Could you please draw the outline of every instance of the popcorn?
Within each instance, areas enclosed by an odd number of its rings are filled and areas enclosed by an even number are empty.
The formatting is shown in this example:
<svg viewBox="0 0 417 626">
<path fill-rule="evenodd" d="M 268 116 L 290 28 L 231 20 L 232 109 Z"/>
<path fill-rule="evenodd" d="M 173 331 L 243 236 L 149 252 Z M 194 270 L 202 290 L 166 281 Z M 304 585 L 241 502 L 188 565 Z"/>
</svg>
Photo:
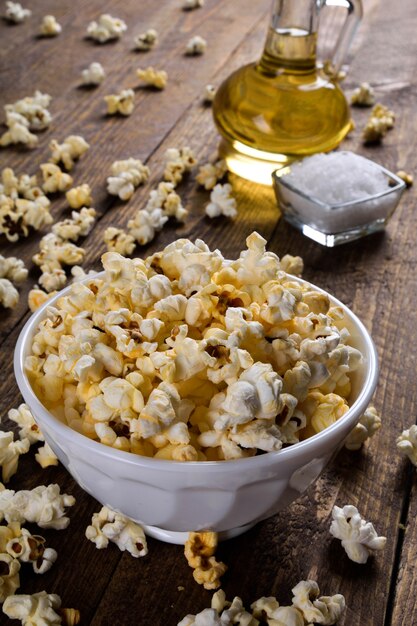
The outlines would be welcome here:
<svg viewBox="0 0 417 626">
<path fill-rule="evenodd" d="M 131 89 L 124 89 L 118 94 L 112 94 L 104 97 L 105 102 L 107 103 L 107 114 L 110 115 L 120 114 L 124 116 L 129 116 L 133 112 L 134 106 L 134 91 Z"/>
<path fill-rule="evenodd" d="M 39 283 L 42 288 L 48 293 L 52 292 L 56 292 L 63 288 L 67 282 L 67 278 L 65 272 L 61 269 L 54 269 L 49 272 L 43 272 L 39 279 Z"/>
<path fill-rule="evenodd" d="M 61 609 L 61 600 L 59 596 L 55 594 L 48 594 L 45 590 L 31 595 L 14 595 L 7 598 L 3 605 L 3 612 L 11 619 L 20 619 L 23 626 L 37 625 L 41 626 L 56 626 L 60 624 L 66 624 L 69 626 L 76 626 L 80 621 L 80 614 L 78 610 L 72 609 Z"/>
<path fill-rule="evenodd" d="M 113 162 L 111 169 L 111 175 L 107 179 L 107 191 L 112 195 L 117 195 L 120 199 L 125 201 L 130 199 L 134 193 L 134 189 L 148 181 L 150 172 L 149 168 L 142 163 L 139 159 L 131 158 Z"/>
<path fill-rule="evenodd" d="M 182 205 L 180 196 L 175 192 L 175 188 L 172 183 L 164 182 L 160 182 L 156 190 L 152 190 L 150 193 L 148 202 L 145 208 L 146 211 L 151 212 L 155 209 L 160 209 L 169 217 L 175 217 L 179 222 L 183 221 L 188 214 L 188 212 Z"/>
<path fill-rule="evenodd" d="M 183 0 L 183 7 L 181 7 L 185 10 L 192 10 L 203 6 L 204 4 L 204 0 Z"/>
<path fill-rule="evenodd" d="M 38 142 L 38 137 L 29 131 L 29 122 L 22 115 L 15 113 L 6 113 L 6 125 L 8 126 L 8 130 L 0 136 L 0 147 L 6 147 L 12 144 L 18 144 L 20 143 L 26 145 L 30 148 L 35 147 Z"/>
<path fill-rule="evenodd" d="M 34 536 L 26 528 L 21 528 L 19 522 L 12 522 L 6 527 L 0 527 L 4 532 L 2 538 L 6 544 L 3 548 L 5 552 L 20 562 L 31 563 L 35 573 L 42 574 L 49 570 L 57 558 L 57 553 L 54 549 L 45 547 L 45 539 L 39 535 Z"/>
<path fill-rule="evenodd" d="M 359 85 L 359 87 L 354 90 L 351 97 L 350 103 L 355 106 L 364 107 L 373 106 L 375 101 L 375 93 L 373 89 L 369 83 L 365 82 Z"/>
<path fill-rule="evenodd" d="M 19 293 L 10 280 L 4 278 L 0 278 L 0 304 L 5 308 L 15 308 L 19 301 Z"/>
<path fill-rule="evenodd" d="M 69 189 L 66 193 L 66 198 L 70 207 L 74 209 L 78 209 L 82 207 L 88 207 L 92 205 L 91 189 L 88 184 L 83 184 L 79 186 Z"/>
<path fill-rule="evenodd" d="M 82 84 L 89 86 L 95 86 L 100 85 L 103 81 L 105 77 L 105 72 L 102 66 L 99 62 L 92 62 L 88 67 L 82 71 Z"/>
<path fill-rule="evenodd" d="M 93 515 L 92 520 L 92 525 L 88 526 L 86 530 L 86 537 L 94 543 L 99 550 L 108 547 L 109 540 L 116 544 L 122 552 L 126 550 L 135 558 L 145 556 L 148 552 L 147 548 L 146 537 L 141 526 L 123 515 L 103 506 L 101 510 Z"/>
<path fill-rule="evenodd" d="M 237 214 L 236 205 L 236 200 L 231 196 L 232 186 L 229 184 L 216 184 L 212 190 L 210 197 L 210 203 L 206 206 L 205 211 L 206 215 L 211 218 L 217 217 L 223 215 L 231 218 L 235 218 Z"/>
<path fill-rule="evenodd" d="M 408 429 L 403 431 L 397 439 L 396 443 L 398 451 L 408 457 L 412 464 L 417 467 L 417 426 L 413 425 Z"/>
<path fill-rule="evenodd" d="M 141 51 L 148 51 L 152 49 L 157 43 L 158 39 L 158 34 L 156 30 L 152 29 L 148 29 L 147 31 L 140 34 L 136 37 L 134 41 L 135 45 L 135 49 Z"/>
<path fill-rule="evenodd" d="M 165 154 L 166 164 L 164 174 L 164 180 L 173 183 L 175 187 L 182 179 L 185 173 L 191 171 L 197 163 L 196 157 L 191 149 L 187 146 L 180 149 L 172 148 L 167 150 Z"/>
<path fill-rule="evenodd" d="M 196 56 L 204 54 L 205 50 L 206 50 L 207 44 L 206 40 L 198 35 L 191 38 L 186 45 L 186 49 L 185 54 L 189 56 Z"/>
<path fill-rule="evenodd" d="M 19 428 L 19 438 L 22 440 L 27 439 L 31 445 L 40 441 L 44 441 L 44 437 L 35 421 L 31 412 L 27 404 L 23 403 L 19 405 L 17 409 L 10 409 L 8 412 L 8 418 L 12 421 L 16 423 Z"/>
<path fill-rule="evenodd" d="M 357 508 L 351 505 L 348 505 L 341 508 L 335 505 L 332 511 L 333 520 L 330 527 L 330 533 L 336 538 L 341 540 L 342 546 L 351 560 L 357 563 L 362 564 L 366 563 L 372 550 L 380 550 L 384 549 L 386 542 L 386 537 L 378 536 L 372 523 L 365 521 L 359 513 Z"/>
<path fill-rule="evenodd" d="M 40 447 L 35 455 L 36 460 L 41 466 L 44 469 L 50 466 L 58 466 L 58 459 L 48 443 L 45 443 L 45 445 Z"/>
<path fill-rule="evenodd" d="M 217 90 L 215 86 L 211 84 L 207 84 L 204 89 L 204 95 L 203 99 L 206 104 L 210 104 L 214 101 Z"/>
<path fill-rule="evenodd" d="M 9 482 L 10 478 L 16 473 L 20 455 L 28 452 L 30 445 L 29 439 L 25 439 L 18 441 L 14 441 L 13 432 L 4 432 L 0 431 L 0 466 L 2 469 L 2 481 L 5 483 Z"/>
<path fill-rule="evenodd" d="M 33 312 L 37 310 L 41 306 L 49 299 L 53 297 L 57 292 L 46 293 L 35 285 L 34 288 L 29 291 L 28 296 L 28 303 L 29 309 Z"/>
<path fill-rule="evenodd" d="M 32 12 L 28 9 L 22 7 L 20 3 L 9 0 L 6 3 L 6 11 L 4 16 L 7 21 L 17 24 L 23 22 L 26 18 L 31 16 Z"/>
<path fill-rule="evenodd" d="M 33 262 L 41 268 L 42 272 L 51 272 L 55 269 L 62 269 L 62 265 L 77 265 L 83 261 L 85 254 L 85 250 L 74 245 L 74 244 L 64 240 L 53 233 L 49 233 L 42 238 L 40 242 L 40 251 L 32 257 Z M 81 217 L 82 223 L 82 230 L 84 233 L 88 223 L 91 224 L 91 214 L 89 213 L 87 218 Z M 85 211 L 92 211 L 92 209 L 85 209 Z"/>
<path fill-rule="evenodd" d="M 127 233 L 122 229 L 117 228 L 113 227 L 108 227 L 104 232 L 104 242 L 106 245 L 108 251 L 113 251 L 125 256 L 130 255 L 133 251 L 136 245 L 135 240 L 133 236 Z"/>
<path fill-rule="evenodd" d="M 73 185 L 73 180 L 71 176 L 63 171 L 56 165 L 52 163 L 45 163 L 40 165 L 44 183 L 43 181 L 42 189 L 47 194 L 67 191 Z"/>
<path fill-rule="evenodd" d="M 5 490 L 0 492 L 0 522 L 4 519 L 8 522 L 18 522 L 22 523 L 26 522 L 35 523 L 42 528 L 53 528 L 59 530 L 66 528 L 70 522 L 69 518 L 65 516 L 65 508 L 75 504 L 75 497 L 65 494 L 61 495 L 59 486 L 55 484 L 46 486 L 42 485 L 30 490 L 23 490 L 15 492 L 11 490 Z"/>
<path fill-rule="evenodd" d="M 143 210 L 139 210 L 133 219 L 128 222 L 129 235 L 134 238 L 135 241 L 141 245 L 145 245 L 154 239 L 156 232 L 160 231 L 168 220 L 168 216 L 165 215 L 161 209 L 154 209 L 150 212 Z"/>
<path fill-rule="evenodd" d="M 57 164 L 62 162 L 65 168 L 69 171 L 73 168 L 74 162 L 80 158 L 86 151 L 89 147 L 89 145 L 84 139 L 84 138 L 78 135 L 71 135 L 65 138 L 63 144 L 59 144 L 56 140 L 52 140 L 49 145 L 52 152 L 50 160 L 53 163 Z"/>
<path fill-rule="evenodd" d="M 292 604 L 302 613 L 307 623 L 313 622 L 318 624 L 333 625 L 339 620 L 345 610 L 345 600 L 342 594 L 336 594 L 333 596 L 323 596 L 319 597 L 320 590 L 316 582 L 312 580 L 308 580 L 299 582 L 292 590 L 293 596 Z"/>
<path fill-rule="evenodd" d="M 358 423 L 350 433 L 345 442 L 345 447 L 349 450 L 359 450 L 367 439 L 372 437 L 380 428 L 382 424 L 381 422 L 381 418 L 376 410 L 374 406 L 369 406 L 361 417 Z"/>
<path fill-rule="evenodd" d="M 196 177 L 196 181 L 207 190 L 210 190 L 214 188 L 218 181 L 222 179 L 225 175 L 227 171 L 227 166 L 225 160 L 219 160 L 214 163 L 208 163 L 200 167 L 198 173 Z"/>
<path fill-rule="evenodd" d="M 57 35 L 61 33 L 62 29 L 61 25 L 57 22 L 56 18 L 52 15 L 47 15 L 43 17 L 43 19 L 40 28 L 40 35 L 47 37 L 52 37 Z"/>
<path fill-rule="evenodd" d="M 151 66 L 146 67 L 148 68 L 142 69 L 137 69 L 136 73 L 139 79 L 144 82 L 148 86 L 156 88 L 154 89 L 162 90 L 166 87 L 168 76 L 167 72 L 163 70 L 156 70 Z"/>
<path fill-rule="evenodd" d="M 372 109 L 370 116 L 364 129 L 362 135 L 363 142 L 367 144 L 380 142 L 389 130 L 393 128 L 395 121 L 395 116 L 394 112 L 390 110 L 382 104 L 378 103 Z"/>
<path fill-rule="evenodd" d="M 1 572 L 7 571 L 0 574 L 0 603 L 4 602 L 10 597 L 16 597 L 13 595 L 20 585 L 20 576 L 19 578 L 20 565 L 19 561 L 8 554 L 4 553 L 0 553 Z"/>
<path fill-rule="evenodd" d="M 218 540 L 217 533 L 211 532 L 190 532 L 184 547 L 184 553 L 188 563 L 193 569 L 193 576 L 197 583 L 203 585 L 205 589 L 217 589 L 220 585 L 220 577 L 227 571 L 227 566 L 221 562 L 217 562 L 214 556 Z"/>
<path fill-rule="evenodd" d="M 87 36 L 99 43 L 105 43 L 112 40 L 120 38 L 127 29 L 126 23 L 122 19 L 115 18 L 108 14 L 101 14 L 97 21 L 90 22 L 87 28 Z"/>
<path fill-rule="evenodd" d="M 407 188 L 411 187 L 413 184 L 413 176 L 405 171 L 404 170 L 400 170 L 396 172 L 396 174 L 399 178 L 405 182 Z"/>
<path fill-rule="evenodd" d="M 23 117 L 28 123 L 28 129 L 35 131 L 45 130 L 50 125 L 52 118 L 48 108 L 51 101 L 51 96 L 36 90 L 33 96 L 29 96 L 19 100 L 11 104 L 6 104 L 4 108 L 6 113 L 6 122 L 9 127 L 14 123 L 18 123 L 23 124 Z"/>
</svg>

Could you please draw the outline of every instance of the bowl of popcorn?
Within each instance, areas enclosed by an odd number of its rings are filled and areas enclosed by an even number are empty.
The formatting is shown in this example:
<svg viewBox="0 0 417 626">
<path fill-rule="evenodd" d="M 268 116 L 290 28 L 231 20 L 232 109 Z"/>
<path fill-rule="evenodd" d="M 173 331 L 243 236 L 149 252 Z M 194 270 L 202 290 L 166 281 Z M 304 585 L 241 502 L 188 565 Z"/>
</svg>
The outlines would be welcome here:
<svg viewBox="0 0 417 626">
<path fill-rule="evenodd" d="M 226 260 L 218 250 L 211 251 L 203 241 L 178 240 L 144 260 L 126 258 L 112 251 L 102 255 L 103 271 L 60 291 L 32 315 L 21 333 L 15 351 L 15 371 L 18 385 L 49 445 L 80 486 L 105 505 L 143 524 L 148 534 L 171 542 L 183 542 L 187 532 L 209 529 L 230 537 L 273 515 L 300 495 L 317 477 L 365 412 L 376 385 L 378 372 L 375 348 L 366 328 L 350 310 L 329 294 L 298 277 L 302 270 L 302 259 L 287 255 L 280 259 L 274 253 L 265 251 L 266 241 L 256 232 L 247 238 L 247 247 L 236 260 Z"/>
</svg>

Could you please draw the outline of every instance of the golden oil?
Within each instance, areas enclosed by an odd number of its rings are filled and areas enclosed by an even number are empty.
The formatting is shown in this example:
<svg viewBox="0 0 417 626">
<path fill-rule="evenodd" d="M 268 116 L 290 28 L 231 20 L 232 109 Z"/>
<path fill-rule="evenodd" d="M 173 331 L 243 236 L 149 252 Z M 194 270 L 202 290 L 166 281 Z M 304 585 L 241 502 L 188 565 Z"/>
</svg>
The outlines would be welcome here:
<svg viewBox="0 0 417 626">
<path fill-rule="evenodd" d="M 270 184 L 272 171 L 297 159 L 314 153 L 333 150 L 351 129 L 351 122 L 348 103 L 337 82 L 329 77 L 316 64 L 316 34 L 297 28 L 275 29 L 271 28 L 268 34 L 266 45 L 260 61 L 244 66 L 232 74 L 218 89 L 213 106 L 214 119 L 223 139 L 220 151 L 230 170 L 250 180 Z"/>
</svg>

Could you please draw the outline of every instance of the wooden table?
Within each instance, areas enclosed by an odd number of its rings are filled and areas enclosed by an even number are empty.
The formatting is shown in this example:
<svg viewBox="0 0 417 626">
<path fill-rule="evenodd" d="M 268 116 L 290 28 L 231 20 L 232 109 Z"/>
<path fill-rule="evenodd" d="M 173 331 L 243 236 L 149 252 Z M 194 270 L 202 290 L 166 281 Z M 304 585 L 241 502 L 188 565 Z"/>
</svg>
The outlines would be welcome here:
<svg viewBox="0 0 417 626">
<path fill-rule="evenodd" d="M 411 626 L 417 623 L 415 564 L 417 498 L 415 469 L 396 453 L 395 436 L 415 421 L 417 395 L 415 382 L 417 286 L 415 277 L 417 216 L 414 206 L 415 192 L 412 188 L 404 196 L 385 233 L 334 249 L 325 249 L 307 239 L 280 220 L 271 190 L 231 177 L 240 210 L 236 222 L 207 220 L 202 209 L 209 196 L 190 179 L 178 189 L 191 214 L 183 226 L 169 225 L 141 255 L 161 248 L 178 237 L 200 237 L 232 258 L 239 253 L 248 234 L 255 229 L 267 238 L 270 251 L 303 255 L 307 279 L 330 291 L 354 310 L 373 335 L 379 354 L 381 372 L 374 403 L 383 415 L 383 430 L 359 452 L 342 451 L 320 479 L 291 507 L 238 538 L 221 545 L 217 554 L 230 566 L 223 583 L 228 599 L 239 594 L 247 606 L 261 595 L 275 595 L 283 605 L 290 601 L 290 590 L 300 579 L 315 578 L 324 593 L 344 593 L 348 609 L 340 623 L 349 626 Z M 73 171 L 77 185 L 87 181 L 92 187 L 99 220 L 83 244 L 87 251 L 85 268 L 98 268 L 100 255 L 104 252 L 103 230 L 110 225 L 124 226 L 161 177 L 164 151 L 169 147 L 190 145 L 203 163 L 215 154 L 218 139 L 209 109 L 201 100 L 206 83 L 218 84 L 236 67 L 259 56 L 266 30 L 270 0 L 206 0 L 204 8 L 190 12 L 180 11 L 181 0 L 166 2 L 115 1 L 104 5 L 98 0 L 26 2 L 34 13 L 22 26 L 0 25 L 0 104 L 12 102 L 39 89 L 52 95 L 52 127 L 40 135 L 39 147 L 33 151 L 14 147 L 0 151 L 0 164 L 33 174 L 47 158 L 50 138 L 63 139 L 67 134 L 82 134 L 92 146 Z M 21 594 L 43 590 L 60 594 L 64 605 L 81 609 L 82 623 L 97 626 L 136 625 L 151 626 L 175 625 L 185 614 L 209 607 L 211 594 L 195 584 L 180 547 L 149 539 L 149 556 L 136 560 L 113 545 L 100 552 L 83 535 L 99 504 L 79 488 L 62 466 L 41 471 L 31 453 L 21 458 L 18 474 L 10 481 L 10 488 L 19 489 L 54 482 L 76 497 L 68 530 L 43 532 L 60 557 L 54 567 L 41 578 L 29 573 L 29 568 L 22 568 Z M 357 128 L 343 146 L 375 159 L 390 169 L 415 171 L 417 162 L 414 137 L 417 130 L 416 113 L 417 5 L 414 0 L 365 0 L 366 16 L 355 43 L 355 56 L 345 86 L 347 90 L 366 80 L 376 87 L 378 99 L 395 110 L 398 120 L 381 147 L 364 148 L 359 137 L 369 110 L 353 110 Z M 0 400 L 4 426 L 8 429 L 7 411 L 21 402 L 12 369 L 12 353 L 22 325 L 28 318 L 27 293 L 40 274 L 30 260 L 43 233 L 36 233 L 14 245 L 1 240 L 1 253 L 22 257 L 30 267 L 30 279 L 22 286 L 19 306 L 13 311 L 0 310 L 1 371 Z M 388 539 L 386 549 L 363 566 L 352 564 L 328 531 L 332 506 L 353 503 Z M 137 84 L 134 69 L 152 64 L 169 72 L 169 85 L 161 94 L 142 89 L 136 91 L 136 109 L 130 118 L 106 117 L 103 96 Z M 122 203 L 107 195 L 104 182 L 112 161 L 132 156 L 145 160 L 151 169 L 151 181 L 127 203 Z M 121 41 L 100 46 L 84 38 L 87 23 L 106 10 L 127 21 L 128 31 Z M 81 70 L 93 61 L 101 61 L 108 73 L 105 82 L 95 90 L 79 88 Z M 133 53 L 133 36 L 151 26 L 159 32 L 160 44 L 148 54 Z M 60 37 L 40 40 L 35 35 L 42 16 L 52 12 L 64 28 Z M 183 55 L 185 42 L 196 33 L 208 39 L 207 54 L 192 59 Z M 69 214 L 63 197 L 52 204 L 55 221 Z"/>
</svg>

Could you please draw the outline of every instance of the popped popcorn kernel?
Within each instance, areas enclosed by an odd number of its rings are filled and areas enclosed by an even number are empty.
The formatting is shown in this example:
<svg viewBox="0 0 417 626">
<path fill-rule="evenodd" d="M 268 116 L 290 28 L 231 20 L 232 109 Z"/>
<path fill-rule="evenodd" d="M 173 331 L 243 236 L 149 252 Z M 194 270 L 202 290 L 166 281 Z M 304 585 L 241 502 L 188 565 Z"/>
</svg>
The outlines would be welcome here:
<svg viewBox="0 0 417 626">
<path fill-rule="evenodd" d="M 220 585 L 220 578 L 228 568 L 224 563 L 216 561 L 214 554 L 217 546 L 218 538 L 217 533 L 208 532 L 190 532 L 184 547 L 184 553 L 188 563 L 193 569 L 193 576 L 197 583 L 203 585 L 205 589 L 217 589 Z"/>
<path fill-rule="evenodd" d="M 391 130 L 394 126 L 395 120 L 395 116 L 394 112 L 390 110 L 382 104 L 378 103 L 373 107 L 370 116 L 364 129 L 362 135 L 363 142 L 366 144 L 380 142 L 386 134 L 388 130 Z"/>
<path fill-rule="evenodd" d="M 153 87 L 158 90 L 162 90 L 166 87 L 168 79 L 168 75 L 166 71 L 162 70 L 157 70 L 150 66 L 144 69 L 138 69 L 136 72 L 138 78 L 148 86 Z"/>
<path fill-rule="evenodd" d="M 140 34 L 135 38 L 134 42 L 136 50 L 143 51 L 148 51 L 154 48 L 158 41 L 158 32 L 154 29 L 149 29 L 144 32 Z"/>
<path fill-rule="evenodd" d="M 333 596 L 319 596 L 320 591 L 317 583 L 312 580 L 306 580 L 299 583 L 292 589 L 293 597 L 292 603 L 302 614 L 307 624 L 313 622 L 328 625 L 332 625 L 336 623 L 345 611 L 346 604 L 344 596 L 340 594 L 336 594 Z"/>
<path fill-rule="evenodd" d="M 75 504 L 75 497 L 65 494 L 61 495 L 59 485 L 52 484 L 47 486 L 43 485 L 37 487 L 31 490 L 22 490 L 17 492 L 10 490 L 4 490 L 0 492 L 0 522 L 4 519 L 9 523 L 14 522 L 18 522 L 22 523 L 26 522 L 35 523 L 42 528 L 53 528 L 58 530 L 66 528 L 70 522 L 69 518 L 65 516 L 65 508 Z"/>
<path fill-rule="evenodd" d="M 225 160 L 218 160 L 214 163 L 208 163 L 201 166 L 196 177 L 196 181 L 207 190 L 212 190 L 216 185 L 225 175 L 227 171 L 227 166 Z"/>
<path fill-rule="evenodd" d="M 20 455 L 28 452 L 30 447 L 30 443 L 28 439 L 25 438 L 21 440 L 15 441 L 14 440 L 13 432 L 6 432 L 0 431 L 0 466 L 2 470 L 2 479 L 3 483 L 7 483 L 10 479 L 17 471 L 18 464 Z"/>
<path fill-rule="evenodd" d="M 184 174 L 191 171 L 197 163 L 197 160 L 193 151 L 187 146 L 179 149 L 173 148 L 168 149 L 165 154 L 166 164 L 164 172 L 164 180 L 171 183 L 175 186 L 182 181 Z"/>
<path fill-rule="evenodd" d="M 208 104 L 213 102 L 216 94 L 217 90 L 215 86 L 211 84 L 207 84 L 204 89 L 204 101 Z"/>
<path fill-rule="evenodd" d="M 12 309 L 16 307 L 19 301 L 19 293 L 10 280 L 4 278 L 0 278 L 0 304 L 5 308 L 10 308 Z"/>
<path fill-rule="evenodd" d="M 6 113 L 6 125 L 9 129 L 0 136 L 0 146 L 5 147 L 16 144 L 23 144 L 30 148 L 34 148 L 38 142 L 38 137 L 29 131 L 29 123 L 24 116 L 16 113 Z"/>
<path fill-rule="evenodd" d="M 7 21 L 17 24 L 23 22 L 26 18 L 30 17 L 32 13 L 29 9 L 23 8 L 20 3 L 11 1 L 12 0 L 6 0 L 6 10 L 4 16 Z"/>
<path fill-rule="evenodd" d="M 204 0 L 183 0 L 183 7 L 182 5 L 183 10 L 192 10 L 204 6 Z"/>
<path fill-rule="evenodd" d="M 54 549 L 45 547 L 45 539 L 38 535 L 33 535 L 26 529 L 21 527 L 20 522 L 12 522 L 7 526 L 1 526 L 0 528 L 3 532 L 3 536 L 0 538 L 0 542 L 4 543 L 3 550 L 12 557 L 22 563 L 31 563 L 35 574 L 42 574 L 49 570 L 57 559 L 57 553 Z"/>
<path fill-rule="evenodd" d="M 63 172 L 60 167 L 52 163 L 44 163 L 40 165 L 43 179 L 42 189 L 45 193 L 49 194 L 66 191 L 71 188 L 73 181 L 72 177 L 67 173 Z"/>
<path fill-rule="evenodd" d="M 210 203 L 206 206 L 205 211 L 206 215 L 211 218 L 217 217 L 223 215 L 227 217 L 233 218 L 237 217 L 236 200 L 231 196 L 232 188 L 231 184 L 216 184 L 213 188 L 210 195 Z"/>
<path fill-rule="evenodd" d="M 31 312 L 34 312 L 48 300 L 54 296 L 57 292 L 55 291 L 48 293 L 40 289 L 35 285 L 34 288 L 29 291 L 28 296 L 28 305 Z"/>
<path fill-rule="evenodd" d="M 51 37 L 56 36 L 62 32 L 62 26 L 57 22 L 56 18 L 52 15 L 47 15 L 43 17 L 42 22 L 40 28 L 40 35 L 46 37 Z"/>
<path fill-rule="evenodd" d="M 156 208 L 151 211 L 143 210 L 138 211 L 133 219 L 129 221 L 127 227 L 128 227 L 129 235 L 140 245 L 145 245 L 154 239 L 156 233 L 162 229 L 164 225 L 168 220 L 168 216 L 165 215 L 161 209 Z"/>
<path fill-rule="evenodd" d="M 16 423 L 19 428 L 19 438 L 23 440 L 27 438 L 30 444 L 31 445 L 40 441 L 45 441 L 42 433 L 35 421 L 33 416 L 27 404 L 23 403 L 19 405 L 17 409 L 10 409 L 8 412 L 8 418 L 12 421 Z"/>
<path fill-rule="evenodd" d="M 63 143 L 59 144 L 56 140 L 52 140 L 49 145 L 52 154 L 50 160 L 53 163 L 57 164 L 62 162 L 65 168 L 69 171 L 73 168 L 74 162 L 80 158 L 85 153 L 89 147 L 89 145 L 84 139 L 84 138 L 78 135 L 70 135 L 64 139 Z"/>
<path fill-rule="evenodd" d="M 191 38 L 188 42 L 186 46 L 186 55 L 191 56 L 196 56 L 204 54 L 207 47 L 207 43 L 205 39 L 198 35 Z"/>
<path fill-rule="evenodd" d="M 103 14 L 99 16 L 98 21 L 94 21 L 90 22 L 87 28 L 87 36 L 97 42 L 102 44 L 115 39 L 119 39 L 127 29 L 127 25 L 123 20 L 114 17 L 109 14 Z"/>
<path fill-rule="evenodd" d="M 92 203 L 91 189 L 89 185 L 85 183 L 79 186 L 69 189 L 66 193 L 66 197 L 67 201 L 71 208 L 76 209 L 83 207 L 90 207 Z"/>
<path fill-rule="evenodd" d="M 104 99 L 107 105 L 107 114 L 112 115 L 119 114 L 124 116 L 128 116 L 132 114 L 134 107 L 134 97 L 135 95 L 133 89 L 124 89 L 118 94 L 113 94 L 105 96 Z"/>
<path fill-rule="evenodd" d="M 92 524 L 86 528 L 86 537 L 95 544 L 98 549 L 106 548 L 110 540 L 117 545 L 121 551 L 127 550 L 130 554 L 136 558 L 144 556 L 148 553 L 146 538 L 144 533 L 142 527 L 125 516 L 110 509 L 104 506 L 99 512 L 94 514 L 92 518 Z"/>
<path fill-rule="evenodd" d="M 417 467 L 417 425 L 413 425 L 408 429 L 404 430 L 398 438 L 396 443 L 398 451 L 408 457 L 412 464 Z"/>
<path fill-rule="evenodd" d="M 115 161 L 111 167 L 111 175 L 107 179 L 107 190 L 109 194 L 118 196 L 121 200 L 126 201 L 131 198 L 136 188 L 148 181 L 150 173 L 149 168 L 138 159 L 130 158 L 125 160 Z"/>
<path fill-rule="evenodd" d="M 80 621 L 80 614 L 78 610 L 72 609 L 61 609 L 61 598 L 56 594 L 49 594 L 45 591 L 30 595 L 13 595 L 6 599 L 3 605 L 3 612 L 11 619 L 16 619 L 20 620 L 23 626 L 28 626 L 38 624 L 44 626 L 56 626 L 60 624 L 71 626 L 76 626 Z"/>
<path fill-rule="evenodd" d="M 412 186 L 413 184 L 413 176 L 403 170 L 396 171 L 396 175 L 403 180 L 408 188 Z"/>
<path fill-rule="evenodd" d="M 25 120 L 29 129 L 37 132 L 47 128 L 50 124 L 52 120 L 48 107 L 52 99 L 50 95 L 41 92 L 37 89 L 33 96 L 28 96 L 18 100 L 15 102 L 4 106 L 6 114 L 6 124 L 10 129 L 13 124 L 25 124 Z"/>
<path fill-rule="evenodd" d="M 161 209 L 166 216 L 173 217 L 182 223 L 188 214 L 188 212 L 182 205 L 180 196 L 175 191 L 174 184 L 167 182 L 161 182 L 156 189 L 150 192 L 149 199 L 145 208 L 146 211 L 151 212 L 155 209 Z"/>
<path fill-rule="evenodd" d="M 332 516 L 333 520 L 330 527 L 330 533 L 336 538 L 341 540 L 342 546 L 345 550 L 350 560 L 360 564 L 366 563 L 370 555 L 373 550 L 381 550 L 385 548 L 386 538 L 378 535 L 372 523 L 365 521 L 359 513 L 357 508 L 351 505 L 348 505 L 341 508 L 335 505 L 332 511 Z"/>
<path fill-rule="evenodd" d="M 136 245 L 135 240 L 133 236 L 127 233 L 122 229 L 117 228 L 113 227 L 108 227 L 104 232 L 104 242 L 106 245 L 108 251 L 113 251 L 118 253 L 124 256 L 130 255 L 133 251 Z"/>
<path fill-rule="evenodd" d="M 374 436 L 375 433 L 380 429 L 382 424 L 380 416 L 374 406 L 369 406 L 361 417 L 358 423 L 350 433 L 345 442 L 345 447 L 349 450 L 359 450 L 364 442 L 368 439 Z"/>
<path fill-rule="evenodd" d="M 10 280 L 11 283 L 19 284 L 25 281 L 28 275 L 28 271 L 24 264 L 23 260 L 16 257 L 5 257 L 0 254 L 0 278 L 4 278 Z"/>
<path fill-rule="evenodd" d="M 103 81 L 106 75 L 103 66 L 98 62 L 92 62 L 86 69 L 82 70 L 82 84 L 88 86 L 96 86 L 100 85 Z"/>
<path fill-rule="evenodd" d="M 365 82 L 359 85 L 353 92 L 350 101 L 351 105 L 362 107 L 366 107 L 373 106 L 375 102 L 375 94 L 374 90 L 369 83 Z"/>
<path fill-rule="evenodd" d="M 52 466 L 56 466 L 59 464 L 59 460 L 47 442 L 44 445 L 40 447 L 35 455 L 36 460 L 43 469 Z"/>
<path fill-rule="evenodd" d="M 19 574 L 20 568 L 20 564 L 18 560 L 6 553 L 0 553 L 0 559 L 1 569 L 0 571 L 5 573 L 0 573 L 0 603 L 5 603 L 9 597 L 15 597 L 14 594 L 20 585 L 20 578 Z"/>
</svg>

